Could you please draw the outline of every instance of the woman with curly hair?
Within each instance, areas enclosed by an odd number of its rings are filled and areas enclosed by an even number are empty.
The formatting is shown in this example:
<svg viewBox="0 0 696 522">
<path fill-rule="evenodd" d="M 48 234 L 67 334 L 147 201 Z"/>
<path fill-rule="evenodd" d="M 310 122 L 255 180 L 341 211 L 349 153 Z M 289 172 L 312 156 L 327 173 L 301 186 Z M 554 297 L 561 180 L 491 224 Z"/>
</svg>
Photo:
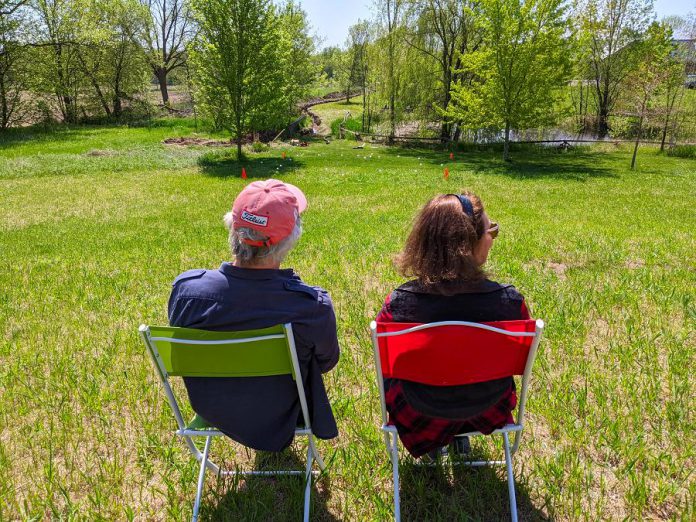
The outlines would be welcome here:
<svg viewBox="0 0 696 522">
<path fill-rule="evenodd" d="M 494 240 L 498 235 L 500 226 L 490 221 L 478 196 L 467 193 L 437 195 L 425 205 L 416 218 L 403 250 L 396 258 L 397 267 L 403 275 L 413 279 L 395 289 L 387 298 L 377 318 L 378 322 L 428 323 L 442 321 L 487 322 L 526 319 L 530 317 L 523 296 L 511 285 L 498 283 L 487 278 L 483 268 Z M 513 377 L 506 377 L 486 382 L 454 386 L 434 386 L 398 379 L 385 379 L 385 393 L 390 422 L 394 424 L 405 447 L 416 458 L 424 455 L 437 456 L 442 448 L 456 440 L 455 452 L 468 453 L 468 438 L 454 438 L 457 434 L 475 431 L 488 434 L 512 421 L 511 411 L 515 408 L 517 401 Z"/>
</svg>

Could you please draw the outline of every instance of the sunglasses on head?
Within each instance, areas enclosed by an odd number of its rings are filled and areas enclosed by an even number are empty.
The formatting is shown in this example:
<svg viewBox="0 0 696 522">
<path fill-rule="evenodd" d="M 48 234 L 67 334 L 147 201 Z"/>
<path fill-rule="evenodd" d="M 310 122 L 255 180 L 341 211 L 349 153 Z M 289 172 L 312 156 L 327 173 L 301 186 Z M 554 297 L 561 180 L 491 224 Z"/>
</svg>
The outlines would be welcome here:
<svg viewBox="0 0 696 522">
<path fill-rule="evenodd" d="M 494 239 L 498 236 L 500 228 L 498 223 L 492 222 L 491 222 L 489 227 L 487 231 L 491 236 L 492 239 Z"/>
</svg>

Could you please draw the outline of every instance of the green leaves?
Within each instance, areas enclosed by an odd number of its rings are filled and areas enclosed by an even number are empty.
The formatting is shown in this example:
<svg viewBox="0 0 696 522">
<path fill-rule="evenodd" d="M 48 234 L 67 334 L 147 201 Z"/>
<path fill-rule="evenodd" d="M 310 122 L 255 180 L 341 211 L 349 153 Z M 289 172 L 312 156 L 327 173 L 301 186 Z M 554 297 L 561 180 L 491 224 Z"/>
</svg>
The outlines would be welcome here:
<svg viewBox="0 0 696 522">
<path fill-rule="evenodd" d="M 199 37 L 191 51 L 198 103 L 220 128 L 228 129 L 238 141 L 240 153 L 243 135 L 251 132 L 282 127 L 289 122 L 299 97 L 305 94 L 311 75 L 306 72 L 312 66 L 309 57 L 313 44 L 306 35 L 308 25 L 304 13 L 291 3 L 280 14 L 269 0 L 193 0 L 192 6 L 200 28 Z"/>
<path fill-rule="evenodd" d="M 461 122 L 463 126 L 474 129 L 489 127 L 506 128 L 506 145 L 510 129 L 526 128 L 546 124 L 555 117 L 554 106 L 560 90 L 568 78 L 570 68 L 568 46 L 566 35 L 567 23 L 564 17 L 563 0 L 483 0 L 481 22 L 485 30 L 485 47 L 461 57 L 462 69 L 473 79 L 456 83 L 452 90 L 452 104 L 445 114 L 452 120 Z"/>
</svg>

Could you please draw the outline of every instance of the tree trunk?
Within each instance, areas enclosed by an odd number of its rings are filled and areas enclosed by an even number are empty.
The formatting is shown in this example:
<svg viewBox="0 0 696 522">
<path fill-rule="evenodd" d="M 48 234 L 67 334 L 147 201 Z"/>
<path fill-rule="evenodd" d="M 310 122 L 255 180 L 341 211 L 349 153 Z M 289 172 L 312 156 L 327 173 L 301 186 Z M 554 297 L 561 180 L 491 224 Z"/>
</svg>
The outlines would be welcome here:
<svg viewBox="0 0 696 522">
<path fill-rule="evenodd" d="M 669 112 L 665 120 L 665 124 L 663 130 L 661 139 L 660 152 L 664 152 L 665 145 L 668 128 L 669 120 Z"/>
<path fill-rule="evenodd" d="M 122 100 L 121 95 L 118 91 L 114 96 L 113 103 L 113 114 L 115 118 L 119 118 L 122 114 Z"/>
<path fill-rule="evenodd" d="M 0 126 L 0 130 L 5 130 L 9 125 L 8 105 L 7 100 L 5 84 L 3 77 L 5 75 L 0 75 L 0 99 L 1 105 Z"/>
<path fill-rule="evenodd" d="M 510 161 L 509 154 L 509 143 L 510 129 L 510 125 L 509 120 L 507 123 L 506 121 L 505 131 L 504 150 L 503 157 L 504 161 Z"/>
<path fill-rule="evenodd" d="M 77 110 L 76 105 L 72 97 L 68 95 L 63 95 L 62 97 L 65 108 L 64 121 L 67 123 L 77 123 Z"/>
<path fill-rule="evenodd" d="M 369 132 L 369 129 L 366 129 L 365 122 L 366 124 L 366 89 L 364 85 L 363 86 L 362 90 L 363 102 L 362 123 L 362 132 Z"/>
<path fill-rule="evenodd" d="M 635 168 L 637 153 L 642 131 L 643 117 L 644 108 L 641 112 L 641 116 L 639 121 L 639 125 L 634 148 L 631 165 L 631 170 L 634 170 Z"/>
<path fill-rule="evenodd" d="M 160 68 L 155 69 L 155 75 L 158 81 L 162 99 L 163 105 L 168 106 L 169 104 L 169 99 L 167 83 L 167 72 L 165 68 L 158 67 Z"/>
<path fill-rule="evenodd" d="M 449 122 L 443 121 L 441 125 L 441 127 L 440 138 L 442 142 L 446 142 L 449 139 L 451 131 L 451 126 Z"/>
<path fill-rule="evenodd" d="M 452 139 L 454 144 L 458 143 L 461 136 L 461 126 L 459 123 L 455 123 L 455 131 Z"/>
<path fill-rule="evenodd" d="M 390 128 L 389 143 L 392 144 L 394 143 L 395 133 L 396 128 L 395 105 L 395 96 L 393 90 L 390 96 Z"/>
<path fill-rule="evenodd" d="M 449 64 L 449 67 L 444 68 L 442 81 L 443 83 L 443 101 L 442 105 L 443 113 L 447 111 L 451 98 L 451 86 L 452 80 L 451 63 L 452 62 L 445 49 L 443 52 L 443 63 Z M 443 119 L 441 126 L 440 139 L 444 142 L 449 138 L 452 130 L 451 124 Z"/>
<path fill-rule="evenodd" d="M 599 139 L 606 138 L 609 133 L 608 118 L 608 114 L 607 107 L 603 104 L 599 107 L 598 122 L 598 126 L 597 131 Z"/>
</svg>

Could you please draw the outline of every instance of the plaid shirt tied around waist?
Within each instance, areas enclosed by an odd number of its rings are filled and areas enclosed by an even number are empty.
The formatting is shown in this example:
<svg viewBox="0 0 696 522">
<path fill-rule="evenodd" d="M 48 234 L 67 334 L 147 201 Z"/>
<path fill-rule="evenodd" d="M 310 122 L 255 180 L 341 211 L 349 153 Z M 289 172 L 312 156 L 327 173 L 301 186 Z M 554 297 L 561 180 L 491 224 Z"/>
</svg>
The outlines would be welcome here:
<svg viewBox="0 0 696 522">
<path fill-rule="evenodd" d="M 517 398 L 515 390 L 511 387 L 495 404 L 480 414 L 464 420 L 455 420 L 425 415 L 416 410 L 408 403 L 401 381 L 388 379 L 385 383 L 385 393 L 386 405 L 389 415 L 389 424 L 394 425 L 404 446 L 413 457 L 417 458 L 431 451 L 450 444 L 457 434 L 478 431 L 484 434 L 489 434 L 497 429 L 514 422 L 511 412 L 517 405 Z"/>
</svg>

